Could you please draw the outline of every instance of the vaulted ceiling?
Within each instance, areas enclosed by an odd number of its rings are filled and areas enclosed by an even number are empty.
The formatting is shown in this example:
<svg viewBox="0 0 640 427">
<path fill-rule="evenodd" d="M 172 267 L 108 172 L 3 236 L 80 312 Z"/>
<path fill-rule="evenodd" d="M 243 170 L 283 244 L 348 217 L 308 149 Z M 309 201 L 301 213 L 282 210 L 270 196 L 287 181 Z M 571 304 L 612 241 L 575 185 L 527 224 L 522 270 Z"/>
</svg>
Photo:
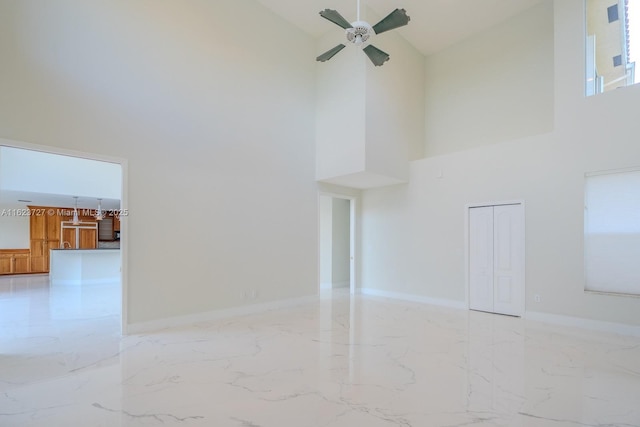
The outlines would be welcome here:
<svg viewBox="0 0 640 427">
<path fill-rule="evenodd" d="M 378 17 L 383 17 L 396 8 L 405 8 L 411 19 L 410 25 L 397 30 L 404 38 L 425 55 L 434 53 L 510 18 L 541 2 L 543 0 L 361 0 L 361 19 L 369 21 L 372 25 L 378 20 L 366 17 L 366 8 L 370 8 Z M 314 37 L 318 37 L 331 30 L 336 31 L 335 25 L 321 18 L 318 13 L 325 8 L 338 10 L 349 22 L 356 21 L 356 0 L 256 0 Z"/>
<path fill-rule="evenodd" d="M 434 53 L 504 21 L 545 0 L 361 0 L 362 15 L 361 19 L 366 20 L 373 24 L 396 8 L 405 8 L 411 19 L 409 25 L 395 30 L 425 56 Z M 319 37 L 330 31 L 341 30 L 333 24 L 319 16 L 319 11 L 327 8 L 338 10 L 349 22 L 356 21 L 356 0 L 256 0 L 278 15 L 297 26 L 306 33 L 314 37 Z M 70 206 L 72 200 L 68 194 L 57 198 L 52 195 L 30 193 L 20 194 L 16 192 L 0 191 L 0 203 L 14 203 L 20 199 L 30 199 L 35 204 L 41 204 L 53 206 Z M 107 209 L 116 209 L 119 204 L 118 200 L 104 199 Z M 80 207 L 93 207 L 95 199 L 79 200 Z M 376 16 L 366 16 L 370 9 Z"/>
</svg>

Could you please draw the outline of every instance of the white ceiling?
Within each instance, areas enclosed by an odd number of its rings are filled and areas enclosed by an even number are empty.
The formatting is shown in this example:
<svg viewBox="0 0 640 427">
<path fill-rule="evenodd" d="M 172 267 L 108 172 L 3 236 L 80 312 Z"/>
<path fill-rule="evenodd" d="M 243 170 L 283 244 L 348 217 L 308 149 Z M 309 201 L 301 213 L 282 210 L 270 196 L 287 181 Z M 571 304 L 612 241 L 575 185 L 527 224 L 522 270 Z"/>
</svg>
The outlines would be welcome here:
<svg viewBox="0 0 640 427">
<path fill-rule="evenodd" d="M 367 19 L 365 6 L 370 8 L 378 16 L 383 17 L 396 8 L 405 8 L 411 19 L 409 25 L 395 30 L 417 49 L 425 55 L 434 53 L 499 23 L 541 2 L 543 0 L 361 0 L 361 20 L 374 21 L 369 24 L 374 25 L 377 20 Z M 342 31 L 340 28 L 319 16 L 319 12 L 326 8 L 338 10 L 350 23 L 356 20 L 356 0 L 257 0 L 280 16 L 293 23 L 307 33 L 317 38 L 330 31 Z"/>
<path fill-rule="evenodd" d="M 0 204 L 14 208 L 17 206 L 37 206 L 58 207 L 73 208 L 75 203 L 73 196 L 68 194 L 59 194 L 39 193 L 20 191 L 12 191 L 0 189 Z M 97 198 L 93 197 L 78 196 L 78 207 L 84 209 L 96 209 L 98 202 Z M 101 206 L 103 210 L 120 210 L 120 200 L 110 199 L 101 199 Z"/>
<path fill-rule="evenodd" d="M 102 209 L 115 210 L 120 208 L 120 197 L 121 167 L 112 163 L 9 146 L 0 145 L 0 203 L 2 207 L 11 209 L 28 206 L 74 207 L 75 201 L 74 196 L 78 196 L 77 204 L 79 208 L 96 209 L 100 197 Z"/>
</svg>

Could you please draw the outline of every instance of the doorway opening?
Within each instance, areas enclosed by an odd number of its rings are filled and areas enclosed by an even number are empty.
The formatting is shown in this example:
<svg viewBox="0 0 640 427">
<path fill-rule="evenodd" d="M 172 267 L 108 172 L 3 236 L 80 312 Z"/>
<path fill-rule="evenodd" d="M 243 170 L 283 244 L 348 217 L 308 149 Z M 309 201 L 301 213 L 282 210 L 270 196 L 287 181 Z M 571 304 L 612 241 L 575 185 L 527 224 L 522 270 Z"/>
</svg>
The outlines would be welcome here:
<svg viewBox="0 0 640 427">
<path fill-rule="evenodd" d="M 355 274 L 355 229 L 356 207 L 355 198 L 331 193 L 319 193 L 319 279 L 319 292 L 344 291 L 348 291 L 350 295 L 355 294 L 356 279 Z"/>
<path fill-rule="evenodd" d="M 15 253 L 21 257 L 20 262 L 7 264 L 11 269 L 0 276 L 3 282 L 1 292 L 16 293 L 25 284 L 35 283 L 48 298 L 34 297 L 34 301 L 58 305 L 42 309 L 51 313 L 54 323 L 61 315 L 64 320 L 110 314 L 119 324 L 119 333 L 124 333 L 126 325 L 126 256 L 127 228 L 126 160 L 89 153 L 59 149 L 0 138 L 0 212 L 5 213 L 0 218 L 0 230 L 13 230 L 9 233 L 0 233 L 0 252 Z M 68 236 L 69 227 L 80 234 L 74 240 Z M 90 230 L 82 225 L 93 225 Z M 55 298 L 59 294 L 65 298 Z"/>
</svg>

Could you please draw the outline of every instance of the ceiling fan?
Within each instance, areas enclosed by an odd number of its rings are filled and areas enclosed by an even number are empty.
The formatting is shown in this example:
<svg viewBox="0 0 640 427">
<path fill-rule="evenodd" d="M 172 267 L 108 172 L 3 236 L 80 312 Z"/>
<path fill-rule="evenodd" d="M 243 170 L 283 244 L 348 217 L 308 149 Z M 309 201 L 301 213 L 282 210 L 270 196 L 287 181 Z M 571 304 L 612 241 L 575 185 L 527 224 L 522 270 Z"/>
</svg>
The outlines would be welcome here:
<svg viewBox="0 0 640 427">
<path fill-rule="evenodd" d="M 376 67 L 384 64 L 390 57 L 387 53 L 370 44 L 371 38 L 382 33 L 408 24 L 410 18 L 406 13 L 406 9 L 396 9 L 379 22 L 373 26 L 366 22 L 360 20 L 360 0 L 357 0 L 357 21 L 350 23 L 336 10 L 326 9 L 319 13 L 322 17 L 345 29 L 347 41 L 357 46 L 361 47 L 364 52 Z M 340 44 L 315 58 L 317 61 L 322 62 L 328 61 L 339 52 L 347 46 L 344 44 Z"/>
</svg>

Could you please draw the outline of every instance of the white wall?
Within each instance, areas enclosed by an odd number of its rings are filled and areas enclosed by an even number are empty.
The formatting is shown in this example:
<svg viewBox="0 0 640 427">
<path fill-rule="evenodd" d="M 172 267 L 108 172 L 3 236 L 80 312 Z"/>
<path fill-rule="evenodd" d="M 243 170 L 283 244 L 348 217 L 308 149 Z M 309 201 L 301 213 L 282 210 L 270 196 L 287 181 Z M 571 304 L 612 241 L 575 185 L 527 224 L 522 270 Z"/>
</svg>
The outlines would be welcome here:
<svg viewBox="0 0 640 427">
<path fill-rule="evenodd" d="M 14 203 L 16 204 L 2 203 L 0 206 L 0 249 L 29 249 L 30 245 L 30 238 L 29 234 L 30 220 L 29 216 L 24 214 L 28 208 L 23 204 Z"/>
<path fill-rule="evenodd" d="M 383 66 L 375 67 L 367 57 L 366 118 L 366 128 L 367 146 L 366 159 L 368 170 L 406 180 L 408 170 L 406 161 L 422 158 L 424 154 L 424 124 L 425 104 L 424 100 L 425 82 L 425 65 L 424 56 L 399 36 L 397 32 L 390 31 L 375 37 L 372 44 L 390 55 L 390 59 Z"/>
<path fill-rule="evenodd" d="M 314 41 L 255 2 L 187 0 L 179 2 L 135 1 L 86 2 L 79 0 L 62 0 L 51 3 L 27 1 L 0 3 L 0 137 L 42 145 L 127 159 L 129 215 L 125 220 L 128 246 L 128 321 L 134 323 L 264 301 L 315 294 L 317 280 L 317 194 L 314 180 L 315 84 Z M 259 299 L 251 301 L 242 299 L 241 292 L 256 289 Z"/>
<path fill-rule="evenodd" d="M 363 53 L 353 46 L 347 46 L 329 61 L 317 63 L 317 104 L 316 127 L 316 175 L 319 180 L 359 172 L 365 170 L 366 120 L 366 113 L 364 100 L 366 88 L 366 66 Z M 317 56 L 339 44 L 344 43 L 344 33 L 337 28 L 330 32 L 318 41 L 316 50 Z M 336 26 L 327 21 L 328 26 Z"/>
<path fill-rule="evenodd" d="M 512 19 L 458 44 L 428 57 L 426 61 L 426 126 L 425 153 L 430 156 L 453 152 L 522 137 L 550 132 L 553 128 L 554 113 L 553 84 L 553 1 L 544 1 L 539 5 L 535 6 Z"/>
<path fill-rule="evenodd" d="M 584 177 L 586 172 L 636 166 L 640 165 L 640 146 L 637 142 L 640 126 L 637 116 L 637 107 L 640 103 L 640 85 L 588 98 L 584 98 L 584 51 L 583 2 L 579 0 L 559 0 L 554 3 L 554 57 L 545 61 L 554 64 L 554 101 L 555 130 L 550 133 L 530 136 L 484 146 L 482 135 L 478 135 L 474 148 L 431 157 L 411 163 L 410 184 L 362 192 L 362 258 L 359 286 L 462 303 L 466 299 L 465 265 L 464 206 L 470 203 L 524 199 L 526 203 L 526 310 L 636 325 L 640 325 L 640 299 L 584 293 L 583 227 Z M 500 97 L 497 93 L 486 97 L 490 105 L 512 105 L 511 96 Z M 475 120 L 462 99 L 460 122 Z M 534 302 L 534 294 L 541 294 L 542 302 Z M 476 92 L 486 90 L 479 82 Z M 529 96 L 522 96 L 522 103 L 528 102 Z"/>
</svg>

